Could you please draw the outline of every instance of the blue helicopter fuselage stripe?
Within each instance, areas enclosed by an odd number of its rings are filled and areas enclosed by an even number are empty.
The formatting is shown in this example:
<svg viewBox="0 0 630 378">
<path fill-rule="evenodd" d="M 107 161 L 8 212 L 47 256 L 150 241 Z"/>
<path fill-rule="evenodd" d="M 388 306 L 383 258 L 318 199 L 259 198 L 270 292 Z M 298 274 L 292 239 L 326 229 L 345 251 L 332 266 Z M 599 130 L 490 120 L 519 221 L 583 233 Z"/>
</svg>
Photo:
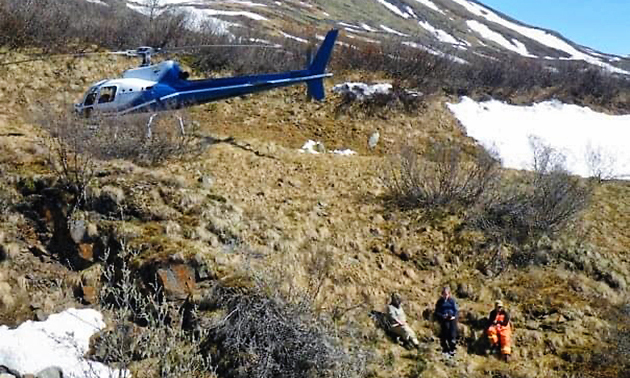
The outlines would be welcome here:
<svg viewBox="0 0 630 378">
<path fill-rule="evenodd" d="M 151 93 L 146 93 L 136 99 L 129 108 L 120 112 L 124 114 L 134 112 L 178 108 L 192 103 L 199 104 L 245 94 L 259 92 L 267 89 L 285 86 L 298 82 L 305 82 L 322 79 L 333 75 L 331 74 L 320 74 L 312 75 L 307 69 L 280 74 L 273 74 L 246 76 L 233 78 L 201 80 L 193 81 L 179 80 L 173 83 L 159 83 L 154 86 Z"/>
</svg>

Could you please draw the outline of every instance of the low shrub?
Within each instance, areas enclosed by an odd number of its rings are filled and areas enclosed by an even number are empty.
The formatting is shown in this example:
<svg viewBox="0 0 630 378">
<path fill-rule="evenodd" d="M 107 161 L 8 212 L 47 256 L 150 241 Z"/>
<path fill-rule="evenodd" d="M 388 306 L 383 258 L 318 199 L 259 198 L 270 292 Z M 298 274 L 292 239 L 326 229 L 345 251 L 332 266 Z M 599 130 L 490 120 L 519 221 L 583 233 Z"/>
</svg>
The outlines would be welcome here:
<svg viewBox="0 0 630 378">
<path fill-rule="evenodd" d="M 506 182 L 484 198 L 471 220 L 474 226 L 503 241 L 511 241 L 521 244 L 532 238 L 536 238 L 545 234 L 551 235 L 562 229 L 580 212 L 588 207 L 592 191 L 592 187 L 585 183 L 577 177 L 570 175 L 564 167 L 564 156 L 551 148 L 533 140 L 532 145 L 534 156 L 533 173 L 524 175 L 522 179 L 515 182 Z"/>
<path fill-rule="evenodd" d="M 459 147 L 439 142 L 431 145 L 426 153 L 420 155 L 412 147 L 404 147 L 386 169 L 386 174 L 384 179 L 388 192 L 387 196 L 389 201 L 404 209 L 421 207 L 430 208 L 458 205 L 469 206 L 477 202 L 486 191 L 494 186 L 498 178 L 499 166 L 497 161 L 493 156 L 483 149 L 477 151 L 469 162 L 464 159 L 464 155 Z"/>
<path fill-rule="evenodd" d="M 365 375 L 365 356 L 359 351 L 346 349 L 338 338 L 330 320 L 316 314 L 313 310 L 310 300 L 290 301 L 275 288 L 260 284 L 247 293 L 221 288 L 215 290 L 214 302 L 219 304 L 225 315 L 214 321 L 207 341 L 208 349 L 212 351 L 212 359 L 217 365 L 217 372 L 220 376 L 237 378 L 254 377 L 268 378 L 275 377 L 283 378 L 314 377 L 360 377 Z"/>
</svg>

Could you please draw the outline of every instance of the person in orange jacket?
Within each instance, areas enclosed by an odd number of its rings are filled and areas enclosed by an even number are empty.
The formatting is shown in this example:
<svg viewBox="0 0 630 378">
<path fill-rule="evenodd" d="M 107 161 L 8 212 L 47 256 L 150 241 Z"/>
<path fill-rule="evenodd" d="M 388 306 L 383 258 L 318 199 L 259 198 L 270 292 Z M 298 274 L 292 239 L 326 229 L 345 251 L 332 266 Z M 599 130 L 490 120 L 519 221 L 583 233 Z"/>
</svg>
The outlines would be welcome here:
<svg viewBox="0 0 630 378">
<path fill-rule="evenodd" d="M 501 300 L 497 300 L 495 303 L 495 309 L 490 313 L 489 320 L 489 326 L 486 331 L 490 344 L 493 349 L 500 349 L 500 352 L 505 361 L 509 361 L 511 354 L 511 335 L 512 331 L 510 321 L 510 313 L 504 309 L 503 304 Z"/>
</svg>

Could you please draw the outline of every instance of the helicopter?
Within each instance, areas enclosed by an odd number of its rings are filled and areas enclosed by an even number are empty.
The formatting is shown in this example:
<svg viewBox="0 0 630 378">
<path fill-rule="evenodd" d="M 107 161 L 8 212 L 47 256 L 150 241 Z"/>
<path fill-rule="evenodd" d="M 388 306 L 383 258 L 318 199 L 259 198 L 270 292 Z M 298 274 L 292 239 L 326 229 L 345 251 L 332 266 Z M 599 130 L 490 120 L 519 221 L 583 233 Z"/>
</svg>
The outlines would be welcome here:
<svg viewBox="0 0 630 378">
<path fill-rule="evenodd" d="M 302 83 L 306 83 L 309 97 L 321 101 L 325 97 L 323 79 L 333 76 L 326 69 L 339 31 L 334 29 L 328 32 L 314 58 L 305 69 L 274 73 L 196 80 L 188 80 L 188 72 L 182 71 L 177 61 L 167 60 L 157 64 L 151 64 L 151 56 L 159 51 L 150 47 L 144 47 L 124 52 L 114 52 L 143 58 L 140 67 L 127 70 L 123 73 L 122 78 L 112 79 L 105 79 L 93 84 L 86 92 L 81 102 L 74 104 L 74 112 L 88 118 L 95 114 L 107 116 L 147 112 L 157 113 L 163 111 L 183 108 L 234 97 Z"/>
</svg>

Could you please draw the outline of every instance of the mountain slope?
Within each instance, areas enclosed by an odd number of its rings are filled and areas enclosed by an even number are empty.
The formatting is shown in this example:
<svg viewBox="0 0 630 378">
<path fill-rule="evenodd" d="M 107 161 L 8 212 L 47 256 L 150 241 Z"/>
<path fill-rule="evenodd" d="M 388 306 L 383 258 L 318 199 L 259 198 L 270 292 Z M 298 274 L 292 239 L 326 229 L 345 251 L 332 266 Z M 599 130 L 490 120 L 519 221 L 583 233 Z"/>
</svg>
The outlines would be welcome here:
<svg viewBox="0 0 630 378">
<path fill-rule="evenodd" d="M 193 14 L 197 25 L 210 22 L 213 26 L 225 32 L 240 25 L 303 41 L 309 35 L 294 35 L 288 31 L 304 32 L 315 27 L 319 29 L 333 27 L 342 28 L 349 43 L 356 38 L 375 43 L 393 38 L 423 48 L 464 56 L 468 52 L 499 57 L 504 54 L 517 54 L 524 57 L 552 62 L 567 60 L 582 61 L 598 66 L 615 73 L 627 74 L 630 69 L 630 59 L 609 54 L 602 53 L 575 43 L 555 32 L 530 26 L 513 19 L 482 4 L 471 0 L 369 0 L 365 1 L 347 0 L 276 1 L 268 0 L 251 1 L 171 0 L 151 1 L 143 0 L 128 0 L 127 5 L 132 9 L 145 13 L 150 13 L 170 8 L 184 10 Z"/>
</svg>

